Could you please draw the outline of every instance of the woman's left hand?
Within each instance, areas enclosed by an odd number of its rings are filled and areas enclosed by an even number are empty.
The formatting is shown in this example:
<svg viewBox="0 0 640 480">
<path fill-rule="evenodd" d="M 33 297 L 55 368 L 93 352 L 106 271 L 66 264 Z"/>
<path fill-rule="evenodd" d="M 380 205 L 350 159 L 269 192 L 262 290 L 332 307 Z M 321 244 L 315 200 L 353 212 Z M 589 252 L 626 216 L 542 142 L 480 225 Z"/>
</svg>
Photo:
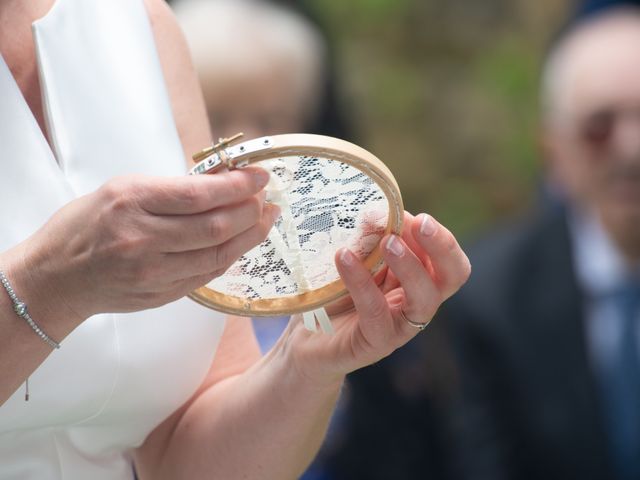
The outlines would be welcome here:
<svg viewBox="0 0 640 480">
<path fill-rule="evenodd" d="M 351 296 L 327 308 L 335 330 L 335 335 L 313 333 L 304 329 L 300 319 L 293 319 L 283 337 L 283 343 L 292 356 L 295 367 L 303 377 L 315 383 L 340 381 L 347 373 L 380 360 L 413 338 L 421 329 L 409 323 L 427 325 L 441 304 L 462 286 L 470 274 L 470 263 L 453 235 L 429 215 L 422 214 L 415 217 L 406 212 L 403 236 L 387 235 L 381 242 L 386 268 L 374 276 L 348 249 L 339 250 L 336 255 L 336 265 Z"/>
</svg>

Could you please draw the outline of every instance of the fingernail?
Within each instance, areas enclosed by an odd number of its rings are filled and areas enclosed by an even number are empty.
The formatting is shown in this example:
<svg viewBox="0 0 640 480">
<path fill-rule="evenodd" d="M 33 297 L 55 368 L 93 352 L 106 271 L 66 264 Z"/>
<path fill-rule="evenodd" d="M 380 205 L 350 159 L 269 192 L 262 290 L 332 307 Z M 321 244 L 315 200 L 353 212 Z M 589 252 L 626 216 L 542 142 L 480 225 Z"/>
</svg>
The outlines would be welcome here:
<svg viewBox="0 0 640 480">
<path fill-rule="evenodd" d="M 259 188 L 262 188 L 268 184 L 270 178 L 270 174 L 266 171 L 262 169 L 258 168 L 254 168 L 256 169 L 251 169 L 253 170 L 254 180 L 256 184 Z"/>
<path fill-rule="evenodd" d="M 340 259 L 343 264 L 349 266 L 351 266 L 355 264 L 355 258 L 353 254 L 349 249 L 345 248 L 343 248 L 341 253 L 340 254 Z"/>
<path fill-rule="evenodd" d="M 420 228 L 420 232 L 423 236 L 428 237 L 432 236 L 436 231 L 436 224 L 434 220 L 431 216 L 427 214 L 423 214 L 423 217 Z"/>
<path fill-rule="evenodd" d="M 387 250 L 394 255 L 399 257 L 404 254 L 404 247 L 398 239 L 396 235 L 391 235 L 388 240 L 386 246 Z"/>
</svg>

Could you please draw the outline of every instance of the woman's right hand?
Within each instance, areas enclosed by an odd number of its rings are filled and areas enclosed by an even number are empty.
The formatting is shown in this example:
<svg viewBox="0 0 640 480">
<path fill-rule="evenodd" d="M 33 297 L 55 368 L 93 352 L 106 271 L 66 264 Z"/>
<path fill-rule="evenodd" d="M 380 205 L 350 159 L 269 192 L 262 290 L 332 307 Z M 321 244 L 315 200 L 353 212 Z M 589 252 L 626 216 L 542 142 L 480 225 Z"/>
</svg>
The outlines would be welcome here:
<svg viewBox="0 0 640 480">
<path fill-rule="evenodd" d="M 268 180 L 268 172 L 251 167 L 213 175 L 175 177 L 126 176 L 112 180 L 96 191 L 73 201 L 61 209 L 38 231 L 22 244 L 23 268 L 28 271 L 34 285 L 44 286 L 49 295 L 54 295 L 78 323 L 96 313 L 135 311 L 159 306 L 179 298 L 222 274 L 240 256 L 265 239 L 279 212 L 276 206 L 264 203 L 263 188 Z"/>
</svg>

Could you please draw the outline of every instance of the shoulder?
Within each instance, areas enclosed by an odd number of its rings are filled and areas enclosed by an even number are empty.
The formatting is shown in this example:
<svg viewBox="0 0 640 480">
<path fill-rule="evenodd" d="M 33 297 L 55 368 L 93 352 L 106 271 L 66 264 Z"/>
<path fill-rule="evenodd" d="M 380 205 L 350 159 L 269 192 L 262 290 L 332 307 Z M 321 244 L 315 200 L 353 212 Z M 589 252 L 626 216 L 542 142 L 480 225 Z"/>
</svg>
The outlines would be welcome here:
<svg viewBox="0 0 640 480">
<path fill-rule="evenodd" d="M 174 68 L 187 66 L 189 71 L 193 73 L 193 67 L 191 66 L 189 50 L 183 33 L 171 9 L 164 0 L 143 0 L 153 33 L 154 38 L 165 76 L 169 73 L 173 75 L 177 73 Z M 172 78 L 166 78 L 168 84 Z"/>
<path fill-rule="evenodd" d="M 171 9 L 164 0 L 143 0 L 152 30 L 158 53 L 166 79 L 168 87 L 172 87 L 172 81 L 175 81 L 177 75 L 180 67 L 187 67 L 188 73 L 193 73 L 193 68 L 190 61 L 189 49 L 182 31 Z"/>
</svg>

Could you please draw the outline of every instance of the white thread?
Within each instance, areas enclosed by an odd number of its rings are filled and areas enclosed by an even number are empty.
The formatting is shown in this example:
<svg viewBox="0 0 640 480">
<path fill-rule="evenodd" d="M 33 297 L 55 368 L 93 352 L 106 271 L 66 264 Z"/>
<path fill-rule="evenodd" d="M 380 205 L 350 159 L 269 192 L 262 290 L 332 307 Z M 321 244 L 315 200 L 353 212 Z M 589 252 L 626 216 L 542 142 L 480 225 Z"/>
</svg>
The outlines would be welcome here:
<svg viewBox="0 0 640 480">
<path fill-rule="evenodd" d="M 304 312 L 303 315 L 303 322 L 306 329 L 312 332 L 317 332 L 317 328 L 316 324 L 315 315 L 313 311 L 309 312 Z"/>
<path fill-rule="evenodd" d="M 280 232 L 276 229 L 278 239 L 274 243 L 278 243 L 278 245 L 274 245 L 285 263 L 290 270 L 298 286 L 300 293 L 308 291 L 311 289 L 310 285 L 305 275 L 304 266 L 302 260 L 302 247 L 299 241 L 293 215 L 291 211 L 289 197 L 287 193 L 287 188 L 277 175 L 272 173 L 269 182 L 265 188 L 269 196 L 269 201 L 279 207 L 281 211 L 282 227 L 285 233 L 289 246 L 288 250 L 282 240 Z M 269 170 L 274 171 L 276 161 L 269 161 Z"/>
<path fill-rule="evenodd" d="M 269 196 L 269 202 L 280 206 L 282 227 L 289 243 L 288 249 L 278 229 L 274 231 L 270 238 L 275 248 L 280 254 L 283 260 L 292 273 L 301 293 L 309 291 L 311 287 L 305 275 L 304 266 L 302 259 L 302 250 L 290 205 L 287 187 L 277 174 L 271 174 L 269 182 L 265 188 Z M 329 317 L 323 307 L 310 312 L 303 313 L 303 322 L 307 330 L 317 332 L 316 319 L 325 334 L 333 334 L 334 330 Z M 270 171 L 275 171 L 275 161 L 269 161 Z"/>
<path fill-rule="evenodd" d="M 313 311 L 313 313 L 317 319 L 323 332 L 329 335 L 333 335 L 335 332 L 332 325 L 330 318 L 326 312 L 325 308 L 320 308 Z"/>
</svg>

